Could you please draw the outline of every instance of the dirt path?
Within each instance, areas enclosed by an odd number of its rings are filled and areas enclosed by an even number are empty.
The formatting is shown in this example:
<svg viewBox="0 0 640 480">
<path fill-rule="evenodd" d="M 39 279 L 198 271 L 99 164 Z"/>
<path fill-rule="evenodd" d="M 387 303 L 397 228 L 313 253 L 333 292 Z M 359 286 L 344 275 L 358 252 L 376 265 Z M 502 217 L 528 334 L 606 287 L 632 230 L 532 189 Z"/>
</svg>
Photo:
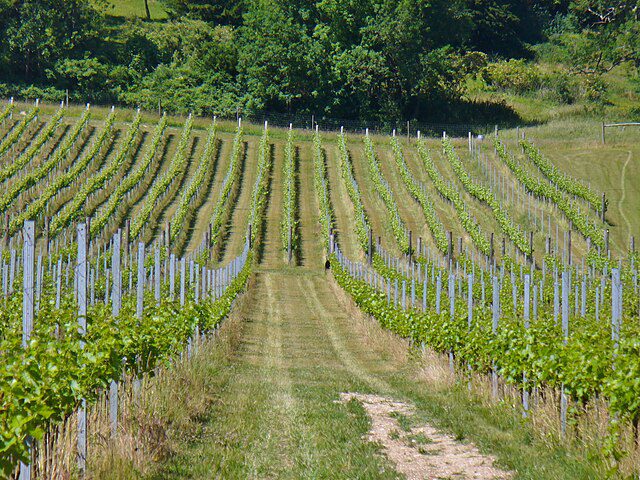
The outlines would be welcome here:
<svg viewBox="0 0 640 480">
<path fill-rule="evenodd" d="M 384 452 L 396 466 L 397 470 L 409 480 L 418 480 L 426 478 L 467 479 L 500 479 L 511 478 L 510 474 L 493 466 L 494 458 L 481 454 L 476 447 L 458 442 L 450 435 L 443 434 L 429 425 L 414 427 L 403 427 L 398 420 L 398 416 L 411 416 L 415 414 L 415 409 L 412 405 L 377 395 L 352 393 L 341 393 L 341 402 L 358 401 L 363 405 L 372 423 L 368 438 L 372 442 L 380 443 L 384 447 Z"/>
</svg>

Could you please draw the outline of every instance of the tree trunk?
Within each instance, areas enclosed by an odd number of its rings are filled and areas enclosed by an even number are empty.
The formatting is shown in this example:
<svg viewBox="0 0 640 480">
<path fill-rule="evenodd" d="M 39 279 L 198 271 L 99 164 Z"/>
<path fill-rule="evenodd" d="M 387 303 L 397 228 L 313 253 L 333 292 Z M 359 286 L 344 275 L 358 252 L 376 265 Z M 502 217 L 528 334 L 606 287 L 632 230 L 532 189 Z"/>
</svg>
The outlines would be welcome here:
<svg viewBox="0 0 640 480">
<path fill-rule="evenodd" d="M 151 16 L 149 7 L 148 0 L 144 0 L 145 9 L 146 15 L 147 20 L 151 20 Z"/>
</svg>

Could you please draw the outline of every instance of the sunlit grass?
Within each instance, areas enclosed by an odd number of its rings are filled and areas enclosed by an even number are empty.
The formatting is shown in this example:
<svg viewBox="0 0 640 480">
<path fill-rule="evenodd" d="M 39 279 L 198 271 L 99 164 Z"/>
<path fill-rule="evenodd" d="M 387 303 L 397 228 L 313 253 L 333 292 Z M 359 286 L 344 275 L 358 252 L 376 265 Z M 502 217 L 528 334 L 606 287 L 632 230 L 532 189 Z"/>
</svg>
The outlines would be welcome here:
<svg viewBox="0 0 640 480">
<path fill-rule="evenodd" d="M 135 18 L 146 18 L 144 0 L 108 0 L 107 14 L 118 17 Z M 160 0 L 148 0 L 151 17 L 152 20 L 166 19 L 168 16 L 166 11 Z"/>
</svg>

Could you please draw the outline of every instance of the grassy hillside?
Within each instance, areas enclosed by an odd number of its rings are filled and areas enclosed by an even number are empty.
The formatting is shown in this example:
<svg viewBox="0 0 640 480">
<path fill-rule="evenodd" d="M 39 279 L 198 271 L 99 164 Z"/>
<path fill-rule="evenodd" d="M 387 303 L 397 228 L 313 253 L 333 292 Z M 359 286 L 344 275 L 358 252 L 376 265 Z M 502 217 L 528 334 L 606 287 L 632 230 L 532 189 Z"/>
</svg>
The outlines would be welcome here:
<svg viewBox="0 0 640 480">
<path fill-rule="evenodd" d="M 139 18 L 146 19 L 146 14 L 144 0 L 109 0 L 106 12 L 110 15 L 117 17 L 123 17 L 132 19 Z M 152 20 L 162 20 L 167 18 L 167 14 L 160 0 L 148 0 L 148 4 Z"/>
</svg>

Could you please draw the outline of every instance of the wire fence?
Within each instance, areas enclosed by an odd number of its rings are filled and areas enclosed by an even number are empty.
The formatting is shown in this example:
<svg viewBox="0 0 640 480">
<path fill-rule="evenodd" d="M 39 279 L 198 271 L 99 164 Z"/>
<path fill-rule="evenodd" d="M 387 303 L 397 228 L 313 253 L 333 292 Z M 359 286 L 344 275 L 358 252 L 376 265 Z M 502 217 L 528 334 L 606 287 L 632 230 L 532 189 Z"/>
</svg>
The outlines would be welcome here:
<svg viewBox="0 0 640 480">
<path fill-rule="evenodd" d="M 238 116 L 242 117 L 243 121 L 260 125 L 267 121 L 271 126 L 287 128 L 291 123 L 296 129 L 313 130 L 317 127 L 322 131 L 330 132 L 339 131 L 342 127 L 346 132 L 357 133 L 364 133 L 367 128 L 370 133 L 390 134 L 394 129 L 398 135 L 416 136 L 418 131 L 423 136 L 441 136 L 444 131 L 450 136 L 457 137 L 465 137 L 470 132 L 475 135 L 491 133 L 495 129 L 495 125 L 489 124 L 455 123 L 438 123 L 420 122 L 415 120 L 401 121 L 370 121 L 341 118 L 334 118 L 322 115 L 284 113 L 278 112 L 243 113 L 239 111 L 234 115 L 221 115 L 217 117 L 223 120 L 237 120 Z M 36 99 L 12 97 L 16 103 L 25 104 L 32 103 Z M 160 115 L 165 109 L 142 109 L 143 112 L 152 115 Z M 82 103 L 72 102 L 65 102 L 69 108 L 80 108 L 86 105 Z M 177 117 L 182 117 L 186 115 L 167 110 L 167 114 Z M 134 108 L 130 105 L 121 105 L 115 104 L 116 108 L 129 109 Z M 41 102 L 41 105 L 58 105 L 55 101 Z M 96 105 L 96 108 L 111 107 L 111 105 Z M 6 98 L 1 103 L 7 103 L 12 99 Z"/>
<path fill-rule="evenodd" d="M 299 114 L 276 112 L 244 113 L 238 112 L 234 115 L 220 115 L 216 117 L 222 120 L 236 120 L 240 115 L 244 122 L 252 123 L 260 125 L 267 121 L 270 126 L 287 128 L 291 124 L 295 129 L 314 130 L 317 126 L 319 130 L 332 132 L 342 130 L 352 133 L 365 133 L 366 129 L 372 134 L 388 134 L 395 130 L 398 135 L 416 136 L 418 131 L 424 136 L 441 136 L 444 131 L 450 136 L 457 137 L 466 137 L 470 131 L 474 135 L 493 133 L 496 124 L 450 123 L 432 123 L 413 120 L 403 121 L 369 121 L 354 119 L 343 119 L 311 114 Z M 177 117 L 187 117 L 181 112 L 172 112 L 168 107 L 159 109 L 140 109 L 143 113 L 154 115 L 161 115 L 164 111 L 169 115 Z M 35 99 L 12 97 L 15 102 L 21 104 L 33 103 Z M 76 102 L 65 102 L 69 108 L 82 108 L 87 104 Z M 132 105 L 115 104 L 115 107 L 122 109 L 133 109 Z M 46 101 L 39 104 L 54 106 L 60 103 L 53 101 Z M 100 108 L 112 107 L 110 105 L 91 105 Z M 6 98 L 1 103 L 8 103 L 12 99 Z"/>
</svg>

